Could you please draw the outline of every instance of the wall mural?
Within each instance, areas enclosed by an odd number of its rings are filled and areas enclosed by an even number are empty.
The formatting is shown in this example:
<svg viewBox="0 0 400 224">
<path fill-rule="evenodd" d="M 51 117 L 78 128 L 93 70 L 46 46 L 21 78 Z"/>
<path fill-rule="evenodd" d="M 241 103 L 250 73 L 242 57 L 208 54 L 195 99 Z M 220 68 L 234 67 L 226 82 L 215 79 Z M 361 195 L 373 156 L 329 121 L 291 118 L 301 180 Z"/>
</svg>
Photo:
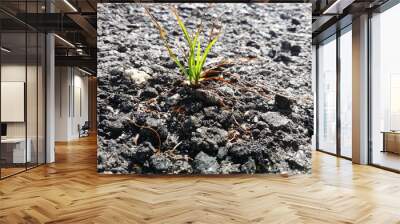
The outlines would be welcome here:
<svg viewBox="0 0 400 224">
<path fill-rule="evenodd" d="M 311 78 L 311 4 L 137 4 L 133 3 L 115 4 L 98 4 L 98 134 L 98 172 L 108 174 L 189 174 L 282 173 L 292 174 L 309 173 L 311 168 L 311 137 L 313 133 L 313 100 Z"/>
</svg>

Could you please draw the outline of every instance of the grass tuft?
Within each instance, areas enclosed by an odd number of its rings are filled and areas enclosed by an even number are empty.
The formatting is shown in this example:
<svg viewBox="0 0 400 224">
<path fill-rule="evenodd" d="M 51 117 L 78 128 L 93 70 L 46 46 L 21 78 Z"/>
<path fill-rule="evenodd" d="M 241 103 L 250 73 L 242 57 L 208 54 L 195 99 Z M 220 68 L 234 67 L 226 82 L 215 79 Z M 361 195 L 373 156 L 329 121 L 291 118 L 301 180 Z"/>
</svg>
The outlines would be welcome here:
<svg viewBox="0 0 400 224">
<path fill-rule="evenodd" d="M 190 34 L 181 18 L 178 13 L 177 9 L 175 7 L 171 7 L 171 10 L 176 19 L 179 26 L 182 32 L 183 36 L 187 43 L 187 48 L 185 49 L 179 47 L 183 52 L 182 62 L 174 52 L 171 47 L 168 41 L 168 35 L 165 30 L 157 20 L 150 12 L 148 8 L 144 7 L 147 14 L 150 16 L 151 20 L 158 30 L 159 30 L 160 36 L 165 46 L 170 57 L 176 64 L 180 70 L 183 75 L 188 79 L 189 84 L 193 86 L 197 86 L 202 79 L 204 65 L 207 59 L 208 54 L 219 38 L 221 34 L 221 30 L 215 34 L 214 32 L 215 26 L 214 23 L 210 32 L 210 38 L 204 50 L 201 47 L 201 34 L 203 30 L 202 21 L 197 27 L 196 32 Z"/>
</svg>

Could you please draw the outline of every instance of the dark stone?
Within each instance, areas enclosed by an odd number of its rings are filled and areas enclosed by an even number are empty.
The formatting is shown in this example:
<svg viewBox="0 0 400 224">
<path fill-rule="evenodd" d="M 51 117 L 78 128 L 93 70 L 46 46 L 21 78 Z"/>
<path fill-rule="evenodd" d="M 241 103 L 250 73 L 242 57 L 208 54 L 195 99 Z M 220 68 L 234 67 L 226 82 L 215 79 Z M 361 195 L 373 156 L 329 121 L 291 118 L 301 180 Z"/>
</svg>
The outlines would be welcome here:
<svg viewBox="0 0 400 224">
<path fill-rule="evenodd" d="M 220 167 L 215 157 L 212 157 L 201 151 L 196 156 L 194 161 L 195 169 L 196 172 L 202 174 L 217 174 L 221 171 L 219 171 Z"/>
<path fill-rule="evenodd" d="M 247 42 L 246 45 L 246 46 L 251 47 L 253 47 L 257 49 L 260 49 L 260 47 L 257 43 L 257 42 L 251 40 Z"/>
<path fill-rule="evenodd" d="M 248 157 L 252 154 L 251 149 L 248 145 L 233 145 L 229 150 L 229 155 L 231 155 L 236 161 L 240 162 L 247 161 Z"/>
<path fill-rule="evenodd" d="M 136 161 L 139 163 L 143 163 L 149 159 L 154 153 L 156 150 L 151 143 L 147 142 L 143 142 L 142 144 L 138 146 L 138 148 L 136 152 Z"/>
<path fill-rule="evenodd" d="M 110 137 L 112 138 L 116 138 L 121 135 L 124 129 L 124 127 L 120 120 L 115 120 L 117 121 L 109 122 Z"/>
<path fill-rule="evenodd" d="M 256 166 L 255 162 L 252 158 L 248 158 L 250 159 L 245 163 L 240 166 L 241 172 L 248 174 L 254 174 L 256 171 Z"/>
<path fill-rule="evenodd" d="M 300 25 L 301 24 L 300 21 L 294 18 L 292 18 L 291 23 L 294 25 Z"/>
<path fill-rule="evenodd" d="M 107 159 L 106 153 L 102 152 L 99 152 L 97 157 L 98 163 L 101 163 L 99 164 L 104 163 L 108 160 Z"/>
<path fill-rule="evenodd" d="M 271 30 L 270 29 L 269 34 L 270 34 L 272 38 L 275 38 L 279 35 L 275 34 L 277 33 L 275 32 Z"/>
<path fill-rule="evenodd" d="M 282 116 L 277 112 L 267 112 L 261 115 L 262 119 L 272 127 L 275 128 L 281 128 L 285 126 L 290 122 L 286 117 Z"/>
<path fill-rule="evenodd" d="M 295 46 L 291 46 L 290 51 L 292 56 L 297 56 L 299 55 L 301 51 L 301 47 L 297 45 L 293 45 Z"/>
<path fill-rule="evenodd" d="M 307 156 L 304 152 L 303 150 L 298 150 L 293 157 L 290 157 L 287 161 L 290 168 L 296 170 L 307 170 L 307 167 L 310 166 L 309 158 L 307 158 Z"/>
<path fill-rule="evenodd" d="M 143 172 L 142 166 L 139 164 L 132 163 L 130 167 L 130 169 L 131 173 L 140 174 L 144 173 Z"/>
<path fill-rule="evenodd" d="M 276 50 L 271 49 L 268 53 L 268 55 L 270 58 L 274 58 L 276 55 Z"/>
<path fill-rule="evenodd" d="M 235 162 L 243 163 L 247 161 L 249 157 L 252 157 L 257 159 L 258 160 L 263 160 L 262 149 L 259 144 L 250 144 L 246 143 L 248 144 L 238 144 L 232 145 L 232 146 L 229 150 L 229 154 Z"/>
<path fill-rule="evenodd" d="M 168 158 L 163 154 L 155 154 L 150 157 L 150 163 L 156 173 L 166 173 L 173 168 L 173 164 L 169 158 Z"/>
<path fill-rule="evenodd" d="M 128 160 L 133 161 L 131 160 L 135 160 L 136 156 L 137 148 L 135 147 L 130 147 L 126 144 L 125 144 L 120 148 L 121 156 L 122 156 Z"/>
<path fill-rule="evenodd" d="M 147 116 L 146 118 L 146 113 L 138 111 L 136 112 L 134 112 L 134 119 L 137 125 L 144 125 L 146 122 Z"/>
<path fill-rule="evenodd" d="M 144 127 L 140 129 L 138 135 L 139 133 L 138 141 L 137 139 L 138 144 L 145 143 L 143 142 L 147 142 L 151 143 L 152 146 L 159 148 L 161 145 L 160 138 L 159 138 L 160 136 L 158 132 L 152 128 L 151 128 Z"/>
<path fill-rule="evenodd" d="M 282 41 L 281 44 L 281 50 L 285 52 L 286 52 L 290 51 L 291 47 L 291 43 L 287 41 Z"/>
<path fill-rule="evenodd" d="M 294 27 L 289 27 L 288 26 L 287 31 L 292 32 L 296 32 L 297 28 L 293 26 Z"/>
<path fill-rule="evenodd" d="M 171 96 L 166 99 L 166 103 L 171 106 L 177 105 L 181 99 L 181 98 L 180 94 L 176 94 L 172 96 Z"/>
<path fill-rule="evenodd" d="M 167 149 L 171 149 L 176 147 L 179 143 L 179 138 L 176 134 L 172 133 L 168 133 L 168 135 L 165 141 L 163 142 L 162 147 L 162 148 Z"/>
<path fill-rule="evenodd" d="M 173 30 L 171 34 L 174 36 L 179 36 L 180 34 L 177 30 Z"/>
<path fill-rule="evenodd" d="M 235 91 L 231 88 L 227 86 L 222 86 L 217 89 L 218 90 L 225 94 L 229 96 L 233 96 L 235 93 Z"/>
<path fill-rule="evenodd" d="M 110 70 L 110 75 L 113 76 L 121 77 L 123 74 L 123 69 L 119 67 L 118 68 L 114 68 Z"/>
<path fill-rule="evenodd" d="M 134 104 L 132 102 L 128 101 L 124 101 L 120 103 L 119 107 L 121 111 L 122 112 L 126 113 L 131 112 L 134 108 Z"/>
<path fill-rule="evenodd" d="M 145 100 L 146 99 L 153 98 L 158 96 L 158 93 L 156 89 L 151 87 L 148 87 L 146 88 L 141 92 L 140 97 Z"/>
<path fill-rule="evenodd" d="M 185 104 L 184 106 L 186 111 L 190 114 L 198 113 L 200 111 L 204 108 L 204 103 L 202 102 L 191 102 L 193 103 Z"/>
<path fill-rule="evenodd" d="M 160 119 L 156 119 L 151 117 L 147 117 L 146 120 L 146 126 L 151 127 L 156 129 L 157 128 L 162 125 L 162 121 Z"/>
<path fill-rule="evenodd" d="M 282 63 L 289 64 L 291 62 L 293 62 L 291 58 L 285 55 L 282 54 L 280 55 L 274 59 L 274 61 L 279 62 L 284 62 Z"/>
<path fill-rule="evenodd" d="M 280 14 L 280 18 L 284 20 L 286 20 L 290 19 L 290 16 L 286 14 L 282 14 L 284 13 Z"/>
<path fill-rule="evenodd" d="M 258 139 L 259 135 L 260 137 L 260 132 L 262 132 L 258 129 L 254 129 L 253 128 L 252 133 L 253 138 Z"/>
<path fill-rule="evenodd" d="M 116 167 L 111 168 L 111 172 L 115 174 L 120 173 L 126 173 L 123 171 L 125 171 L 124 167 L 120 166 Z"/>
<path fill-rule="evenodd" d="M 214 106 L 210 106 L 208 107 L 204 107 L 203 110 L 203 114 L 204 114 L 206 118 L 215 118 L 219 112 L 220 112 L 218 107 Z"/>
<path fill-rule="evenodd" d="M 197 131 L 193 133 L 191 140 L 191 148 L 196 152 L 203 151 L 211 155 L 216 156 L 218 152 L 218 148 L 225 145 L 227 141 L 228 134 L 225 130 L 217 128 L 210 128 L 202 127 L 195 130 Z"/>
<path fill-rule="evenodd" d="M 124 53 L 128 50 L 126 46 L 121 45 L 121 46 L 118 47 L 118 51 L 122 53 Z"/>
<path fill-rule="evenodd" d="M 224 104 L 222 99 L 217 95 L 213 93 L 206 90 L 202 90 L 196 89 L 198 90 L 194 90 L 193 95 L 196 99 L 202 101 L 205 105 L 212 106 L 214 105 L 219 106 L 223 106 Z"/>
<path fill-rule="evenodd" d="M 222 159 L 225 158 L 225 157 L 228 153 L 228 149 L 225 147 L 219 147 L 218 151 L 217 156 L 218 159 Z"/>
<path fill-rule="evenodd" d="M 224 160 L 221 162 L 220 171 L 222 174 L 231 174 L 240 173 L 240 164 L 235 164 L 230 161 L 226 160 Z"/>
<path fill-rule="evenodd" d="M 175 69 L 177 67 L 176 63 L 172 61 L 169 61 L 167 62 L 163 65 L 167 68 L 171 69 Z"/>
<path fill-rule="evenodd" d="M 182 131 L 185 133 L 186 133 L 194 131 L 201 126 L 201 122 L 199 118 L 195 116 L 191 116 L 184 122 Z"/>
<path fill-rule="evenodd" d="M 173 168 L 173 173 L 176 174 L 191 174 L 193 173 L 193 169 L 189 162 L 188 162 L 184 160 L 179 160 L 175 162 Z"/>
<path fill-rule="evenodd" d="M 291 109 L 291 107 L 294 101 L 286 96 L 280 95 L 281 94 L 276 94 L 275 97 L 275 105 L 276 105 L 278 109 L 290 111 Z"/>
<path fill-rule="evenodd" d="M 247 25 L 248 23 L 248 21 L 244 18 L 243 18 L 240 20 L 240 24 Z"/>
</svg>

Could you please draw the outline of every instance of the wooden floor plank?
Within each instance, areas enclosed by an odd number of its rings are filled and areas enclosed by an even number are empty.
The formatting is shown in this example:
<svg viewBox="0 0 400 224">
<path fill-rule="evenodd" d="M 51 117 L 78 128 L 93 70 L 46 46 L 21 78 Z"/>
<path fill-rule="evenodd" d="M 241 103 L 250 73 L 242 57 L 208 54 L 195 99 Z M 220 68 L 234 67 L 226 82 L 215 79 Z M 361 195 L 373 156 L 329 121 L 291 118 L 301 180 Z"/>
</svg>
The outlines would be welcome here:
<svg viewBox="0 0 400 224">
<path fill-rule="evenodd" d="M 153 223 L 400 223 L 400 175 L 368 166 L 355 165 L 348 161 L 318 152 L 313 153 L 313 171 L 311 175 L 303 175 L 286 178 L 272 175 L 246 175 L 215 177 L 170 177 L 154 176 L 150 177 L 136 176 L 116 176 L 100 175 L 96 173 L 96 137 L 91 137 L 69 143 L 56 144 L 56 163 L 40 167 L 0 181 L 0 223 Z"/>
</svg>

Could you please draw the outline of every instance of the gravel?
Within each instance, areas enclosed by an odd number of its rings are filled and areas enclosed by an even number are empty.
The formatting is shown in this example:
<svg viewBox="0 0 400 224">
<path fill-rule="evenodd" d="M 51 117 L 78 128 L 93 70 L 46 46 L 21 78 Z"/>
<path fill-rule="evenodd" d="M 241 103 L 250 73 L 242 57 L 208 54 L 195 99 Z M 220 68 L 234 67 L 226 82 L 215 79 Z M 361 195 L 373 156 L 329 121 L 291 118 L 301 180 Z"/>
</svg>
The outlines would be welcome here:
<svg viewBox="0 0 400 224">
<path fill-rule="evenodd" d="M 222 35 L 210 52 L 205 68 L 211 68 L 223 60 L 233 62 L 219 68 L 218 80 L 202 80 L 198 89 L 188 86 L 176 65 L 169 57 L 156 29 L 140 5 L 132 3 L 105 3 L 98 6 L 98 173 L 163 174 L 230 174 L 279 173 L 292 174 L 309 173 L 311 169 L 311 137 L 313 133 L 313 97 L 311 87 L 311 4 L 214 4 L 210 9 L 208 4 L 175 4 L 189 31 L 194 30 L 202 16 L 206 39 L 212 22 L 219 21 L 223 27 Z M 164 27 L 170 36 L 170 44 L 176 53 L 181 56 L 178 46 L 185 44 L 181 32 L 167 4 L 146 4 L 151 12 Z"/>
</svg>

